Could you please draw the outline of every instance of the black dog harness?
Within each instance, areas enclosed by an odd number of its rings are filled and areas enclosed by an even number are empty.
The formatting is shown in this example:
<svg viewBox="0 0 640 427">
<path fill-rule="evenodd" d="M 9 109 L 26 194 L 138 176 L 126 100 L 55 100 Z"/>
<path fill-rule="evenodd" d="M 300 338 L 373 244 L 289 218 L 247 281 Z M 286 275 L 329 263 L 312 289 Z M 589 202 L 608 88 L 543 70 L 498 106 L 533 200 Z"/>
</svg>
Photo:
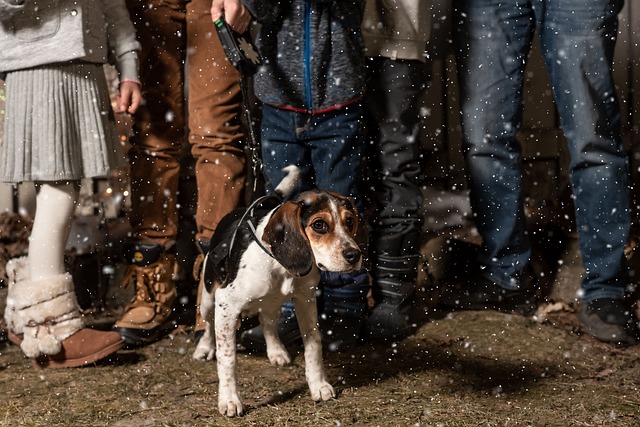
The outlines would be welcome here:
<svg viewBox="0 0 640 427">
<path fill-rule="evenodd" d="M 237 276 L 241 257 L 250 243 L 255 242 L 271 257 L 271 252 L 266 248 L 256 233 L 257 224 L 273 209 L 281 203 L 281 199 L 275 196 L 266 195 L 259 198 L 247 208 L 238 208 L 226 215 L 219 223 L 210 242 L 210 250 L 207 256 L 204 274 L 205 285 L 209 288 L 216 282 L 223 288 Z"/>
</svg>

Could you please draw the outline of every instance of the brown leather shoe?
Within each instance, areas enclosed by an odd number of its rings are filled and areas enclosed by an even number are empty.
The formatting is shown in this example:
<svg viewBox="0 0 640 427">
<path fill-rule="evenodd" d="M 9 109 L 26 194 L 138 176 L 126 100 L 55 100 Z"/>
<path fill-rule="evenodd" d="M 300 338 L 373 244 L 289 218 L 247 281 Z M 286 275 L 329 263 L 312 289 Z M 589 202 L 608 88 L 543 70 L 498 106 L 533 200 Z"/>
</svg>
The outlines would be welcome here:
<svg viewBox="0 0 640 427">
<path fill-rule="evenodd" d="M 133 284 L 135 288 L 135 295 L 125 309 L 124 313 L 112 328 L 122 336 L 129 347 L 136 347 L 148 344 L 157 340 L 167 331 L 174 327 L 171 317 L 173 306 L 177 293 L 175 284 L 173 280 L 174 271 L 177 265 L 173 254 L 163 253 L 156 262 L 143 266 L 134 264 L 130 266 L 123 280 L 123 289 Z"/>
<path fill-rule="evenodd" d="M 121 336 L 117 332 L 96 330 L 89 328 L 83 328 L 66 339 L 62 343 L 62 350 L 59 354 L 40 356 L 34 360 L 34 367 L 39 368 L 65 368 L 85 366 L 98 361 L 110 355 L 123 347 L 125 343 Z"/>
</svg>

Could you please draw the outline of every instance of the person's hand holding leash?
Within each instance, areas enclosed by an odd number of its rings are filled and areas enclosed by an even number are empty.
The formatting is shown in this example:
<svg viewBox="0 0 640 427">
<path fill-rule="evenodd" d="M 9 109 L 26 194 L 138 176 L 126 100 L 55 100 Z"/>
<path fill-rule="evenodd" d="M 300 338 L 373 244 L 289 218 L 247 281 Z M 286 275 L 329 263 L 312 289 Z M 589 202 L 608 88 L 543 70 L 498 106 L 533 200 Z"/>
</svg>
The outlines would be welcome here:
<svg viewBox="0 0 640 427">
<path fill-rule="evenodd" d="M 224 13 L 226 21 L 233 30 L 241 34 L 245 32 L 249 26 L 252 20 L 252 16 L 240 0 L 213 0 L 212 2 L 211 13 L 213 22 L 217 21 Z"/>
</svg>

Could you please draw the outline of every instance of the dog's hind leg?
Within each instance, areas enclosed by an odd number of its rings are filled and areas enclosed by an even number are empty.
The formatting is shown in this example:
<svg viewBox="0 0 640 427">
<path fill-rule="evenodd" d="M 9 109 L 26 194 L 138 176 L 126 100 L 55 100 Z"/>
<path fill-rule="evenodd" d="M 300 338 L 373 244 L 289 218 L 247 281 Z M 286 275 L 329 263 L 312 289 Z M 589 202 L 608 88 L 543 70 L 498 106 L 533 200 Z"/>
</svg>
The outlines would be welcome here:
<svg viewBox="0 0 640 427">
<path fill-rule="evenodd" d="M 210 361 L 214 359 L 215 355 L 215 334 L 213 326 L 211 322 L 207 320 L 204 333 L 197 345 L 192 356 L 194 360 Z"/>
<path fill-rule="evenodd" d="M 195 350 L 192 356 L 193 360 L 198 360 L 209 361 L 214 359 L 216 349 L 214 323 L 215 302 L 213 294 L 209 293 L 205 286 L 202 290 L 200 308 L 201 314 L 206 322 L 204 334 L 199 341 Z"/>
<path fill-rule="evenodd" d="M 317 322 L 317 309 L 315 295 L 313 292 L 294 298 L 295 309 L 298 320 L 298 324 L 303 338 L 305 363 L 305 372 L 312 399 L 315 401 L 325 401 L 335 397 L 336 395 L 334 390 L 327 380 L 322 357 L 322 348 L 321 337 Z"/>
<path fill-rule="evenodd" d="M 276 310 L 266 310 L 263 308 L 259 315 L 259 319 L 262 326 L 266 345 L 267 356 L 271 364 L 282 366 L 289 365 L 291 362 L 291 358 L 279 337 L 277 331 L 277 324 L 280 314 L 280 306 L 278 305 Z"/>
</svg>

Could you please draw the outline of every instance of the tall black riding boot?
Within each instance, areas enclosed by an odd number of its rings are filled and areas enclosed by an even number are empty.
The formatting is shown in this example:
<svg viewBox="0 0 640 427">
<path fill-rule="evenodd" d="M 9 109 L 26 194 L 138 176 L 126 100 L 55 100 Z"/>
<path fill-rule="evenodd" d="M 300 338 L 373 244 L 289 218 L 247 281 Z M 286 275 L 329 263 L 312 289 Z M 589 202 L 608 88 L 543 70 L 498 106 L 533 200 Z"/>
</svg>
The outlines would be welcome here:
<svg viewBox="0 0 640 427">
<path fill-rule="evenodd" d="M 363 338 L 373 341 L 399 340 L 409 335 L 414 327 L 417 271 L 419 262 L 419 255 L 414 255 L 397 257 L 385 256 L 380 255 L 372 269 L 373 282 L 372 291 L 375 304 L 367 320 L 363 333 Z"/>
</svg>

